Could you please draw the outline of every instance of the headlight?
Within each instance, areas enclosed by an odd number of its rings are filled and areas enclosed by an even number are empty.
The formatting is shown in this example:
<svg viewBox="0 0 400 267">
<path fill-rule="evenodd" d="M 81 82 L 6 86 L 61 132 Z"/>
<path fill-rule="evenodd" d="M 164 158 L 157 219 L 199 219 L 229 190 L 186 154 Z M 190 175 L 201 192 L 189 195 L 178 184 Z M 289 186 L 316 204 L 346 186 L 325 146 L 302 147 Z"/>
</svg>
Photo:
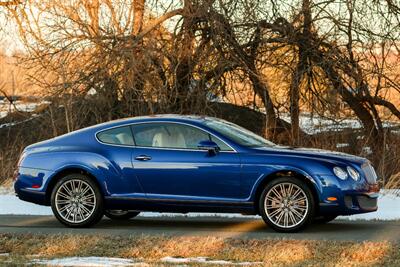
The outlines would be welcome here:
<svg viewBox="0 0 400 267">
<path fill-rule="evenodd" d="M 356 181 L 358 181 L 360 177 L 360 175 L 358 171 L 357 171 L 353 168 L 349 166 L 347 167 L 347 171 L 352 179 Z"/>
<path fill-rule="evenodd" d="M 339 167 L 334 167 L 333 170 L 336 176 L 342 180 L 346 180 L 348 176 L 347 172 L 343 169 Z"/>
</svg>

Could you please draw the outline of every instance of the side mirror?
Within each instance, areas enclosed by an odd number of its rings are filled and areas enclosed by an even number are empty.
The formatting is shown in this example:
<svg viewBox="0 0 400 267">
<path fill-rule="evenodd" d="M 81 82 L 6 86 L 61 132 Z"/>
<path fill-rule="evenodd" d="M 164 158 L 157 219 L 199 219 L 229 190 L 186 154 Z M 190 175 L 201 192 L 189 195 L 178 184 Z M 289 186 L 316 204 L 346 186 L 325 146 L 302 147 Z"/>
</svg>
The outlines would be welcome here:
<svg viewBox="0 0 400 267">
<path fill-rule="evenodd" d="M 205 141 L 200 141 L 197 147 L 202 150 L 206 150 L 211 154 L 215 154 L 220 151 L 220 149 L 218 145 L 214 142 L 209 140 L 203 140 Z"/>
</svg>

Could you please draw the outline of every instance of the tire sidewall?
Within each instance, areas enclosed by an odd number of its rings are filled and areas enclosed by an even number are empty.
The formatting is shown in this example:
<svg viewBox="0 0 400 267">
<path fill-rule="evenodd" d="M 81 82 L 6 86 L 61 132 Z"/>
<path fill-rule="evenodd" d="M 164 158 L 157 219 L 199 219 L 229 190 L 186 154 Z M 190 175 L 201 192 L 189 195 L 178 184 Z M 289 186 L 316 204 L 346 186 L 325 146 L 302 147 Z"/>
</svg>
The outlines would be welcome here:
<svg viewBox="0 0 400 267">
<path fill-rule="evenodd" d="M 93 225 L 99 221 L 102 217 L 104 213 L 104 204 L 103 197 L 99 188 L 95 182 L 91 179 L 85 175 L 81 174 L 69 174 L 58 181 L 54 187 L 51 194 L 51 206 L 53 213 L 58 220 L 63 224 L 69 227 L 77 227 L 75 228 L 84 227 L 88 227 Z M 95 209 L 91 216 L 86 220 L 82 222 L 78 223 L 72 223 L 65 220 L 60 216 L 57 210 L 55 200 L 55 196 L 58 189 L 66 182 L 71 180 L 81 180 L 89 184 L 92 188 L 95 194 L 96 200 L 96 204 Z"/>
<path fill-rule="evenodd" d="M 259 201 L 259 208 L 260 214 L 267 225 L 268 225 L 275 230 L 281 232 L 295 232 L 299 231 L 304 228 L 312 222 L 314 217 L 315 211 L 315 201 L 312 193 L 310 189 L 306 183 L 296 178 L 292 177 L 281 177 L 276 179 L 275 179 L 268 183 L 262 192 Z M 292 183 L 299 187 L 303 190 L 306 195 L 308 202 L 309 206 L 306 214 L 306 218 L 299 224 L 293 227 L 289 228 L 284 228 L 274 224 L 268 217 L 266 213 L 264 205 L 266 196 L 269 190 L 276 185 L 281 183 Z"/>
</svg>

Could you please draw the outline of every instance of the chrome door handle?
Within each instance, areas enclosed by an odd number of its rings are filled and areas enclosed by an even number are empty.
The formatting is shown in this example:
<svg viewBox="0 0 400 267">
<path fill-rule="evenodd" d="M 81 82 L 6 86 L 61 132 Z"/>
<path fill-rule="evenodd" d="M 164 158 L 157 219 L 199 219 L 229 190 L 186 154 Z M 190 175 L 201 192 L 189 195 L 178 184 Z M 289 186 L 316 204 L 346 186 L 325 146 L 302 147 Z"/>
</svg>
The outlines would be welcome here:
<svg viewBox="0 0 400 267">
<path fill-rule="evenodd" d="M 151 160 L 151 157 L 146 155 L 140 155 L 134 158 L 136 159 L 134 160 L 145 161 Z"/>
</svg>

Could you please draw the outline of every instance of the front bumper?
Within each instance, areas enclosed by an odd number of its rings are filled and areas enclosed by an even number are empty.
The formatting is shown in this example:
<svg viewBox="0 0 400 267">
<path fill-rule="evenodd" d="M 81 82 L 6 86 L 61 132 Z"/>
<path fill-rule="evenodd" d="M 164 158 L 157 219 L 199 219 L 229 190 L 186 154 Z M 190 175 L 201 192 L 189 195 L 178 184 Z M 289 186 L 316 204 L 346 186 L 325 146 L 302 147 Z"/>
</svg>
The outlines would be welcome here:
<svg viewBox="0 0 400 267">
<path fill-rule="evenodd" d="M 332 183 L 328 182 L 323 188 L 319 205 L 319 215 L 349 215 L 372 212 L 376 211 L 378 208 L 379 188 L 377 184 L 369 184 L 365 181 L 355 182 L 350 180 L 348 181 L 337 181 L 336 177 L 325 177 L 325 181 L 336 181 Z M 332 201 L 326 200 L 331 197 L 336 197 L 337 201 Z"/>
</svg>

